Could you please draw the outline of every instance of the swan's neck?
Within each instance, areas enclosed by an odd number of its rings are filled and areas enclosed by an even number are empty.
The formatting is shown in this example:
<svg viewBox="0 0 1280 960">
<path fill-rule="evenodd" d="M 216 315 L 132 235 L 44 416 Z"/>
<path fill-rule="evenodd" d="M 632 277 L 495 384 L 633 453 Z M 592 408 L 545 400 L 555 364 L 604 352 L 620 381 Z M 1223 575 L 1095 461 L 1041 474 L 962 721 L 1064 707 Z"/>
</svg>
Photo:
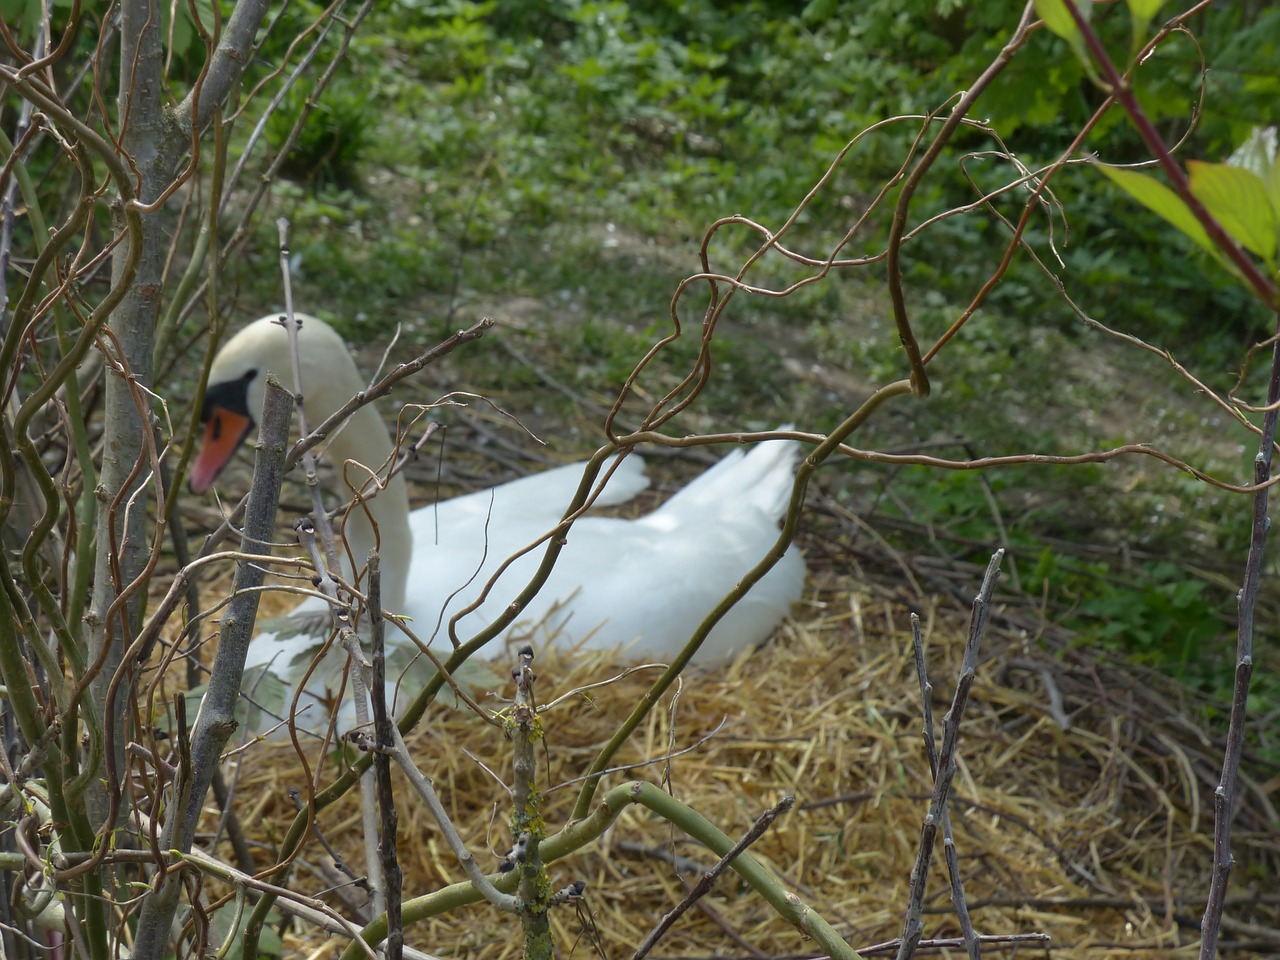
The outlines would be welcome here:
<svg viewBox="0 0 1280 960">
<path fill-rule="evenodd" d="M 413 546 L 409 523 L 408 496 L 402 476 L 397 473 L 380 489 L 369 478 L 385 476 L 393 450 L 386 428 L 372 405 L 366 405 L 356 412 L 329 445 L 326 459 L 337 472 L 339 495 L 344 501 L 352 498 L 352 491 L 363 489 L 364 501 L 353 504 L 342 528 L 348 550 L 358 570 L 365 566 L 369 552 L 376 547 L 380 558 L 381 607 L 393 612 L 403 611 Z M 359 585 L 367 590 L 367 578 Z"/>
</svg>

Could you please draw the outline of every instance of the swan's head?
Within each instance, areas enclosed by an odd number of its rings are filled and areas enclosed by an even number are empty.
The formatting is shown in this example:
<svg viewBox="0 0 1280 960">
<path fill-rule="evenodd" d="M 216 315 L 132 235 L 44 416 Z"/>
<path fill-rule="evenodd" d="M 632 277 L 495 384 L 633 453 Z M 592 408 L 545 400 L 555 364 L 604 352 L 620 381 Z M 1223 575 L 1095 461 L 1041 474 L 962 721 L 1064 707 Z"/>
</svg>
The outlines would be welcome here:
<svg viewBox="0 0 1280 960">
<path fill-rule="evenodd" d="M 230 339 L 216 355 L 212 365 L 200 418 L 205 426 L 203 442 L 191 470 L 190 489 L 196 493 L 206 493 L 258 422 L 265 398 L 265 383 L 268 372 L 274 372 L 286 389 L 294 389 L 290 338 L 277 313 L 255 320 Z M 313 426 L 344 403 L 363 386 L 344 342 L 330 326 L 318 319 L 298 313 L 301 326 L 298 336 L 298 351 L 306 409 Z"/>
</svg>

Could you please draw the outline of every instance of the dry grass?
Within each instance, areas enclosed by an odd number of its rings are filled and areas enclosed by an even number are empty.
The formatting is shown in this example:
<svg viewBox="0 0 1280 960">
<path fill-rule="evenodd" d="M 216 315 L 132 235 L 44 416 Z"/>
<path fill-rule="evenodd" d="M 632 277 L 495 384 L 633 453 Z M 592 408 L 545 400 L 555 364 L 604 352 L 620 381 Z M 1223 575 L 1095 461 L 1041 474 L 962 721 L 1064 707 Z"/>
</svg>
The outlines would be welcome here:
<svg viewBox="0 0 1280 960">
<path fill-rule="evenodd" d="M 688 671 L 681 689 L 655 708 L 617 762 L 638 765 L 609 777 L 605 786 L 637 778 L 660 782 L 731 835 L 738 835 L 782 796 L 795 795 L 796 807 L 751 848 L 792 891 L 819 910 L 856 947 L 889 940 L 901 931 L 908 879 L 931 789 L 909 635 L 909 612 L 922 615 L 939 725 L 952 689 L 981 568 L 931 555 L 925 535 L 920 556 L 900 557 L 855 519 L 827 503 L 806 518 L 806 548 L 813 577 L 805 603 L 772 643 L 720 670 Z M 1222 750 L 1203 718 L 1208 705 L 1160 674 L 1072 648 L 1039 599 L 1010 589 L 1000 592 L 961 735 L 960 760 L 951 808 L 968 903 L 980 934 L 1047 932 L 1052 944 L 1000 952 L 1083 960 L 1117 957 L 1193 957 L 1211 862 L 1214 790 Z M 587 883 L 586 911 L 558 908 L 552 919 L 562 956 L 593 956 L 581 931 L 588 914 L 608 957 L 625 957 L 715 858 L 637 806 L 626 810 L 603 840 L 551 868 L 553 888 L 579 878 Z M 490 772 L 509 780 L 512 749 L 497 730 L 467 712 L 435 705 L 409 741 L 421 769 L 432 777 L 456 825 L 484 868 L 491 870 L 510 845 L 504 789 Z M 1280 771 L 1250 757 L 1234 827 L 1235 866 L 1221 952 L 1234 956 L 1280 956 L 1280 822 L 1273 805 Z M 654 955 L 664 957 L 804 957 L 815 950 L 731 873 L 668 933 Z M 568 700 L 545 715 L 546 817 L 551 833 L 562 826 L 576 798 L 576 780 L 657 675 L 642 671 Z M 295 815 L 288 789 L 306 790 L 302 767 L 288 746 L 266 743 L 250 751 L 239 779 L 239 807 L 268 867 L 270 850 Z M 520 955 L 519 930 L 509 917 L 481 904 L 410 927 L 405 941 L 438 956 L 502 958 Z M 439 831 L 401 779 L 399 851 L 407 896 L 421 895 L 463 878 Z M 537 660 L 541 703 L 618 673 L 620 666 L 599 655 L 569 657 L 546 651 Z M 479 433 L 485 444 L 455 442 L 444 482 L 465 487 L 500 482 L 501 434 Z M 320 814 L 319 829 L 352 865 L 360 862 L 358 810 L 351 797 Z M 957 934 L 939 855 L 926 902 L 925 936 Z M 336 883 L 319 842 L 308 842 L 292 882 L 315 895 Z M 301 929 L 286 933 L 286 956 L 334 956 L 342 944 Z M 435 464 L 409 469 L 418 487 L 437 494 Z M 322 786 L 334 778 L 339 760 L 311 756 Z"/>
<path fill-rule="evenodd" d="M 995 615 L 964 724 L 952 812 L 967 897 L 979 933 L 1047 932 L 1054 940 L 1035 955 L 1070 958 L 1193 956 L 1211 856 L 1212 790 L 1219 751 L 1189 714 L 1174 684 L 1132 667 L 1046 653 L 1027 642 L 1012 602 Z M 868 583 L 852 591 L 845 579 L 821 570 L 806 611 L 771 644 L 722 670 L 692 671 L 638 731 L 621 762 L 646 765 L 614 774 L 608 784 L 639 777 L 661 783 L 734 836 L 740 833 L 784 794 L 797 797 L 796 808 L 751 849 L 797 894 L 819 909 L 856 947 L 890 939 L 900 931 L 909 874 L 930 789 L 906 607 L 895 588 Z M 601 843 L 551 868 L 554 887 L 585 879 L 591 920 L 609 957 L 624 957 L 715 859 L 641 808 L 629 808 Z M 488 869 L 509 846 L 503 789 L 485 768 L 509 778 L 510 746 L 495 728 L 460 710 L 435 707 L 410 742 L 416 759 L 435 783 L 463 836 Z M 1280 780 L 1248 782 L 1236 822 L 1235 867 L 1224 954 L 1264 956 L 1280 952 L 1280 835 L 1269 797 Z M 732 874 L 659 944 L 660 957 L 809 956 L 813 949 Z M 577 794 L 572 782 L 648 687 L 654 674 L 640 671 L 546 713 L 546 817 L 552 831 L 563 823 Z M 519 957 L 519 929 L 495 909 L 479 905 L 411 927 L 406 942 L 442 957 Z M 255 835 L 281 834 L 294 813 L 285 791 L 303 786 L 301 769 L 288 747 L 267 744 L 252 752 L 238 786 Z M 463 878 L 435 826 L 406 787 L 397 794 L 406 895 L 419 895 Z M 966 630 L 967 610 L 944 599 L 921 611 L 939 719 L 950 694 Z M 542 702 L 618 671 L 601 657 L 571 658 L 549 653 L 537 662 Z M 360 862 L 356 805 L 346 802 L 320 816 L 320 830 L 354 863 Z M 937 859 L 925 914 L 926 936 L 956 935 L 942 866 Z M 582 917 L 563 907 L 552 918 L 563 956 L 578 939 Z M 290 954 L 328 956 L 339 948 L 302 932 L 288 935 Z M 309 893 L 326 888 L 333 879 L 300 872 L 296 882 Z M 1061 693 L 1068 728 L 1055 719 L 1047 684 Z M 302 854 L 312 866 L 327 859 L 317 845 Z M 699 748 L 664 761 L 665 755 L 708 738 Z M 573 955 L 592 955 L 584 939 Z"/>
</svg>

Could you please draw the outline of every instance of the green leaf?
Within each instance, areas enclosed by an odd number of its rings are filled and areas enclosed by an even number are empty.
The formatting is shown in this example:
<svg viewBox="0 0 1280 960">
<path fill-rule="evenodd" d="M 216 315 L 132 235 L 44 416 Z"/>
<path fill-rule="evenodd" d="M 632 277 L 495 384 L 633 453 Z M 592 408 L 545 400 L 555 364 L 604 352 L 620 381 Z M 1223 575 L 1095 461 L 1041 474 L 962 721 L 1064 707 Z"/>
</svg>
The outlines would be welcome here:
<svg viewBox="0 0 1280 960">
<path fill-rule="evenodd" d="M 1072 0 L 1035 0 L 1035 9 L 1047 28 L 1056 35 L 1065 39 L 1075 47 L 1082 39 L 1078 26 L 1067 5 Z M 1075 5 L 1086 22 L 1090 17 L 1093 0 L 1083 0 Z"/>
<path fill-rule="evenodd" d="M 13 31 L 15 24 L 23 42 L 30 43 L 32 38 L 41 27 L 43 5 L 37 0 L 0 0 L 0 16 Z"/>
<path fill-rule="evenodd" d="M 1270 173 L 1266 180 L 1267 191 L 1277 216 L 1280 217 L 1280 158 L 1273 163 Z"/>
<path fill-rule="evenodd" d="M 1219 251 L 1184 201 L 1173 191 L 1150 175 L 1127 169 L 1103 164 L 1094 164 L 1104 175 L 1141 204 L 1160 216 L 1208 252 L 1218 255 Z"/>
<path fill-rule="evenodd" d="M 1128 4 L 1130 11 L 1131 17 L 1144 19 L 1150 21 L 1163 3 L 1165 0 L 1128 0 Z"/>
<path fill-rule="evenodd" d="M 1103 85 L 1090 56 L 1084 38 L 1067 4 L 1072 4 L 1087 23 L 1092 11 L 1093 0 L 1035 0 L 1036 11 L 1050 31 L 1066 40 L 1092 82 L 1099 86 Z"/>
<path fill-rule="evenodd" d="M 838 0 L 810 0 L 801 13 L 801 19 L 804 23 L 812 25 L 822 23 L 834 16 L 838 8 Z"/>
<path fill-rule="evenodd" d="M 1253 128 L 1250 137 L 1234 151 L 1227 161 L 1229 165 L 1251 171 L 1263 181 L 1275 213 L 1280 219 L 1280 156 L 1278 156 L 1277 127 Z"/>
<path fill-rule="evenodd" d="M 1191 191 L 1237 242 L 1260 257 L 1270 265 L 1273 261 L 1277 243 L 1277 220 L 1265 181 L 1251 170 L 1227 164 L 1211 164 L 1193 160 L 1187 162 Z"/>
<path fill-rule="evenodd" d="M 1162 4 L 1164 0 L 1127 0 L 1132 24 L 1135 53 L 1145 39 L 1148 26 Z"/>
<path fill-rule="evenodd" d="M 1206 582 L 1193 580 L 1186 580 L 1169 584 L 1165 589 L 1172 606 L 1179 609 L 1189 607 L 1207 587 Z"/>
</svg>

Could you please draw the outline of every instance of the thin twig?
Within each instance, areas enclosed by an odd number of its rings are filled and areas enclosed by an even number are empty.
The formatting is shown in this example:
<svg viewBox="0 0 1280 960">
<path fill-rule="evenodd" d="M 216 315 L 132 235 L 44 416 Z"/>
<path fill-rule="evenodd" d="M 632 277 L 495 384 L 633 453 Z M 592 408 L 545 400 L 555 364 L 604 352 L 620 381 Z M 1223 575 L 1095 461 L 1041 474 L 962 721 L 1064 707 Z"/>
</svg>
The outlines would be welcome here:
<svg viewBox="0 0 1280 960">
<path fill-rule="evenodd" d="M 431 781 L 416 765 L 399 729 L 391 723 L 391 746 L 385 749 L 389 750 L 391 758 L 399 765 L 419 795 L 427 805 L 429 811 L 439 827 L 443 836 L 474 887 L 484 898 L 505 912 L 514 914 L 517 910 L 516 897 L 498 890 L 481 870 L 452 822 Z"/>
<path fill-rule="evenodd" d="M 923 931 L 922 908 L 937 830 L 944 819 L 955 769 L 955 756 L 961 718 L 975 676 L 977 652 L 989 618 L 989 606 L 997 583 L 1004 550 L 999 548 L 992 557 L 980 589 L 973 602 L 969 633 L 962 659 L 961 670 L 950 708 L 945 716 L 942 746 L 937 758 L 934 786 L 910 880 L 910 896 L 901 944 L 897 954 L 897 960 L 907 960 L 914 955 Z"/>
<path fill-rule="evenodd" d="M 945 856 L 952 892 L 952 901 L 970 960 L 978 960 L 979 954 L 977 935 L 972 925 L 965 897 L 957 858 L 949 808 L 943 805 L 941 820 Z M 928 679 L 919 615 L 913 612 L 910 617 L 914 656 L 922 701 L 923 725 L 922 734 L 931 773 L 936 783 L 939 772 L 937 749 L 935 739 L 932 704 L 933 687 Z"/>
<path fill-rule="evenodd" d="M 1016 948 L 1024 945 L 1045 944 L 1052 942 L 1052 938 L 1048 934 L 1040 933 L 985 935 L 977 936 L 977 942 L 982 946 L 1010 946 Z M 960 938 L 937 938 L 933 939 L 921 939 L 917 945 L 919 951 L 941 951 L 963 946 L 965 942 Z M 900 949 L 901 940 L 894 940 L 858 948 L 858 953 L 863 956 L 885 955 L 894 954 Z"/>
<path fill-rule="evenodd" d="M 632 956 L 632 960 L 643 960 L 662 937 L 684 913 L 711 890 L 715 882 L 739 855 L 764 834 L 778 817 L 792 808 L 796 798 L 788 796 L 763 813 L 725 856 L 701 876 L 686 896 L 660 920 L 641 943 Z"/>
</svg>

